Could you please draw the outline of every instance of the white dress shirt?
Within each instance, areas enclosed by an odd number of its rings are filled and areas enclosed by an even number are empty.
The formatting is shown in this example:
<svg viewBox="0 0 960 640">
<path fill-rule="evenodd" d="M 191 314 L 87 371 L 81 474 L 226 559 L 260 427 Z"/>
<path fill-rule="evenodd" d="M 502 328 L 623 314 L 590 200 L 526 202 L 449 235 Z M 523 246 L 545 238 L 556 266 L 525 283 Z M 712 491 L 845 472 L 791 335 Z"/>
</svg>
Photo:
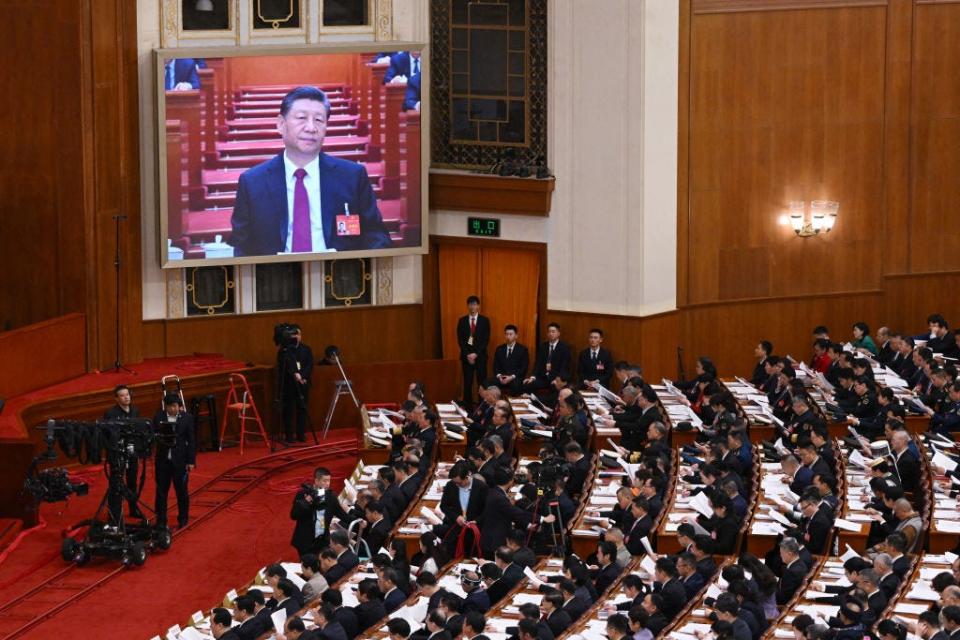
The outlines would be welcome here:
<svg viewBox="0 0 960 640">
<path fill-rule="evenodd" d="M 306 171 L 303 181 L 308 196 L 311 228 L 312 252 L 322 252 L 327 250 L 323 231 L 319 171 L 319 161 L 318 156 L 302 168 Z M 294 174 L 298 167 L 292 162 L 284 151 L 285 184 L 286 184 L 288 220 L 286 242 L 284 252 L 290 253 L 292 249 L 294 202 L 294 197 L 296 178 Z"/>
</svg>

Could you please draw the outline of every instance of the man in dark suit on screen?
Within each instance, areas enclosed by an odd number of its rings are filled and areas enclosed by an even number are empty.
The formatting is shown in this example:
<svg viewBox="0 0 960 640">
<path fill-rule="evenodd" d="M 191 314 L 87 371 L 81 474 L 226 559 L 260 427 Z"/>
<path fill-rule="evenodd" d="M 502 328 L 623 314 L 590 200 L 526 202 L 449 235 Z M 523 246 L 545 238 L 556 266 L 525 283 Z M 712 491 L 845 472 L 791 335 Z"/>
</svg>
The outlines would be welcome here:
<svg viewBox="0 0 960 640">
<path fill-rule="evenodd" d="M 468 314 L 460 318 L 457 325 L 457 340 L 460 351 L 460 356 L 463 378 L 463 402 L 472 407 L 474 383 L 481 384 L 485 382 L 488 356 L 487 349 L 490 337 L 490 319 L 480 314 L 480 299 L 474 295 L 467 297 Z"/>
<path fill-rule="evenodd" d="M 421 51 L 401 51 L 390 55 L 390 65 L 385 73 L 383 82 L 388 83 L 398 76 L 404 76 L 409 79 L 412 75 L 421 73 Z"/>
<path fill-rule="evenodd" d="M 333 157 L 321 152 L 331 106 L 325 94 L 315 87 L 298 87 L 284 96 L 277 122 L 286 149 L 273 158 L 249 169 L 240 176 L 231 222 L 232 230 L 230 241 L 236 256 L 276 255 L 280 253 L 310 253 L 390 248 L 391 240 L 382 219 L 365 167 L 357 163 Z"/>
</svg>

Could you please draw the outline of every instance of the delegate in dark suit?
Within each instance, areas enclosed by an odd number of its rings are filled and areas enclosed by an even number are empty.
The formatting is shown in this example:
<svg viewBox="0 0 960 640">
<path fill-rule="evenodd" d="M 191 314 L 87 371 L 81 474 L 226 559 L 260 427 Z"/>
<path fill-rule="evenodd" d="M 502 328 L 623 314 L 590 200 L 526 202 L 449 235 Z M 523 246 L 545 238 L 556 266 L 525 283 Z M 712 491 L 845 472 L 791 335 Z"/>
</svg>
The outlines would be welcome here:
<svg viewBox="0 0 960 640">
<path fill-rule="evenodd" d="M 387 612 L 382 601 L 374 597 L 373 599 L 360 603 L 356 606 L 353 609 L 358 621 L 358 628 L 361 632 L 368 629 L 377 622 L 385 617 Z"/>
<path fill-rule="evenodd" d="M 792 598 L 803 581 L 807 573 L 807 566 L 800 560 L 794 560 L 789 566 L 784 568 L 783 574 L 780 579 L 776 591 L 776 601 L 778 605 L 784 605 Z"/>
<path fill-rule="evenodd" d="M 666 618 L 671 619 L 677 615 L 683 608 L 687 600 L 686 592 L 679 579 L 673 578 L 662 584 L 654 583 L 654 592 L 660 594 L 664 601 L 662 610 Z"/>
<path fill-rule="evenodd" d="M 501 487 L 494 487 L 488 490 L 486 505 L 480 526 L 481 536 L 481 549 L 487 557 L 492 557 L 497 547 L 503 545 L 511 528 L 525 529 L 531 522 L 532 514 L 512 504 Z"/>
<path fill-rule="evenodd" d="M 487 501 L 488 488 L 486 484 L 474 478 L 470 487 L 466 510 L 462 508 L 460 500 L 460 487 L 452 480 L 448 481 L 444 487 L 439 507 L 444 516 L 443 522 L 437 526 L 436 534 L 444 538 L 453 527 L 458 527 L 457 518 L 462 515 L 468 521 L 477 522 L 482 518 Z M 450 535 L 455 538 L 457 533 Z"/>
<path fill-rule="evenodd" d="M 384 75 L 384 83 L 388 83 L 394 78 L 398 76 L 405 76 L 409 79 L 413 73 L 417 74 L 421 73 L 419 57 L 415 58 L 411 52 L 401 51 L 390 56 L 390 65 Z"/>
<path fill-rule="evenodd" d="M 317 489 L 302 487 L 295 496 L 291 507 L 290 518 L 296 522 L 291 542 L 300 554 L 317 553 L 326 546 L 332 517 L 338 517 L 342 521 L 346 521 L 346 516 L 335 494 L 329 490 L 323 490 L 323 497 L 317 498 Z M 318 528 L 318 516 L 322 512 L 322 529 Z"/>
<path fill-rule="evenodd" d="M 561 609 L 553 611 L 549 616 L 546 617 L 545 621 L 554 635 L 554 636 L 558 637 L 563 634 L 572 623 L 571 616 Z"/>
<path fill-rule="evenodd" d="M 159 411 L 154 417 L 154 429 L 165 436 L 157 443 L 155 461 L 156 492 L 155 509 L 158 526 L 165 526 L 167 522 L 167 500 L 171 482 L 175 488 L 178 508 L 178 524 L 181 528 L 187 524 L 189 516 L 188 467 L 192 468 L 196 462 L 196 445 L 194 437 L 194 425 L 192 416 L 187 413 L 180 413 L 174 418 L 170 418 L 165 411 Z"/>
<path fill-rule="evenodd" d="M 407 84 L 403 106 L 403 110 L 407 111 L 416 109 L 417 105 L 421 100 L 421 74 L 417 73 L 409 77 Z"/>
<path fill-rule="evenodd" d="M 506 343 L 498 346 L 494 355 L 492 374 L 497 380 L 501 389 L 513 395 L 520 395 L 523 380 L 526 376 L 529 365 L 529 353 L 527 347 L 517 342 L 510 349 Z M 514 376 L 514 379 L 507 383 L 502 383 L 499 379 L 499 375 Z"/>
<path fill-rule="evenodd" d="M 533 380 L 529 383 L 524 385 L 524 390 L 533 391 L 549 387 L 555 378 L 559 377 L 564 380 L 570 381 L 571 355 L 570 346 L 560 340 L 552 347 L 550 342 L 544 342 L 538 347 L 536 363 L 532 374 Z"/>
<path fill-rule="evenodd" d="M 606 388 L 609 388 L 613 370 L 613 360 L 609 351 L 602 347 L 598 347 L 595 355 L 592 348 L 588 347 L 581 351 L 578 358 L 578 378 L 582 386 L 586 386 L 587 381 L 597 381 Z"/>
<path fill-rule="evenodd" d="M 486 376 L 488 354 L 487 349 L 490 337 L 490 320 L 486 317 L 478 314 L 474 316 L 467 315 L 460 318 L 457 325 L 457 337 L 460 353 L 460 359 L 463 377 L 463 401 L 472 404 L 474 382 L 482 384 Z M 468 358 L 471 354 L 476 356 L 472 363 Z"/>
<path fill-rule="evenodd" d="M 320 194 L 308 193 L 309 198 L 319 198 L 324 240 L 327 248 L 342 251 L 389 248 L 392 243 L 381 216 L 365 167 L 360 164 L 319 153 L 319 174 Z M 249 169 L 240 175 L 231 222 L 232 231 L 229 242 L 234 248 L 234 256 L 276 255 L 286 250 L 289 215 L 284 154 L 280 153 L 273 158 Z M 336 216 L 345 214 L 345 205 L 349 206 L 349 213 L 360 218 L 360 235 L 336 235 Z"/>
<path fill-rule="evenodd" d="M 193 58 L 179 58 L 170 60 L 165 63 L 165 80 L 164 84 L 166 90 L 174 90 L 179 84 L 186 83 L 190 85 L 192 89 L 196 90 L 200 88 L 200 82 L 197 61 Z"/>
<path fill-rule="evenodd" d="M 316 640 L 348 640 L 347 632 L 341 624 L 335 621 L 331 621 L 321 629 L 314 630 Z"/>
<path fill-rule="evenodd" d="M 365 526 L 362 536 L 369 548 L 371 554 L 377 554 L 379 549 L 385 546 L 391 530 L 392 525 L 388 517 L 385 514 L 384 517 L 371 526 L 369 523 Z"/>
<path fill-rule="evenodd" d="M 324 576 L 330 586 L 345 575 L 352 569 L 359 564 L 359 560 L 356 554 L 352 551 L 347 549 L 338 556 L 336 564 L 327 571 Z"/>
</svg>

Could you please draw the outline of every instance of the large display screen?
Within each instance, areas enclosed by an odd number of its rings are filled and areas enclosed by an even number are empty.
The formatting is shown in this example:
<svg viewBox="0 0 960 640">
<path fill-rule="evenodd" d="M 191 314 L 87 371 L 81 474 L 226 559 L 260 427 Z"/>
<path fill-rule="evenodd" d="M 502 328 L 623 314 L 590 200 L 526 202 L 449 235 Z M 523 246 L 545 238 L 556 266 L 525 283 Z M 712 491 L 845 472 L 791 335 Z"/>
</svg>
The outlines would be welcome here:
<svg viewBox="0 0 960 640">
<path fill-rule="evenodd" d="M 297 261 L 426 252 L 426 185 L 422 149 L 428 127 L 421 119 L 421 78 L 426 61 L 421 45 L 403 43 L 360 46 L 295 49 L 169 49 L 156 51 L 162 267 L 173 267 L 277 261 Z"/>
</svg>

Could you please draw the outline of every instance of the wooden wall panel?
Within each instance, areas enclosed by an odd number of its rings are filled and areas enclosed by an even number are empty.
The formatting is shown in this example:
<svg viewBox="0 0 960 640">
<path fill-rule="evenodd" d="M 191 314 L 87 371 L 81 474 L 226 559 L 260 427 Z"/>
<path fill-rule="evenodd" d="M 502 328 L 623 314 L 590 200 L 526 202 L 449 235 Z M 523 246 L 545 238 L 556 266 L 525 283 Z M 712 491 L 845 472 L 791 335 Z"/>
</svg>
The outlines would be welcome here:
<svg viewBox="0 0 960 640">
<path fill-rule="evenodd" d="M 446 360 L 459 358 L 459 352 L 456 335 L 456 320 L 466 312 L 466 298 L 471 295 L 480 295 L 482 282 L 482 249 L 476 245 L 445 244 L 439 248 L 438 265 L 439 271 L 438 275 L 440 296 L 439 301 L 443 356 Z"/>
<path fill-rule="evenodd" d="M 84 352 L 86 328 L 83 314 L 70 314 L 0 334 L 0 390 L 0 398 L 6 398 L 83 375 L 86 371 Z"/>
<path fill-rule="evenodd" d="M 624 360 L 642 366 L 645 377 L 651 380 L 677 376 L 676 351 L 679 341 L 680 313 L 672 312 L 645 317 L 636 317 L 549 310 L 546 315 L 544 322 L 558 322 L 561 326 L 563 339 L 571 344 L 575 354 L 587 346 L 587 335 L 591 328 L 601 328 L 604 332 L 604 346 L 610 350 L 615 361 Z"/>
<path fill-rule="evenodd" d="M 3 261 L 0 275 L 0 331 L 29 324 L 68 313 L 85 311 L 85 286 L 84 239 L 81 124 L 82 90 L 81 27 L 85 3 L 68 0 L 17 0 L 0 3 L 0 56 L 4 61 L 4 89 L 0 94 L 0 194 L 0 255 Z"/>
<path fill-rule="evenodd" d="M 302 327 L 305 342 L 313 349 L 315 356 L 321 357 L 324 346 L 334 344 L 340 347 L 344 363 L 359 363 L 414 360 L 423 358 L 422 305 L 396 305 L 390 306 L 345 309 L 330 309 L 316 312 L 272 313 L 212 318 L 204 317 L 147 322 L 144 334 L 147 338 L 144 357 L 160 357 L 202 352 L 221 353 L 228 357 L 260 364 L 272 364 L 276 358 L 276 351 L 272 341 L 274 325 L 281 322 L 296 322 Z"/>
<path fill-rule="evenodd" d="M 960 227 L 955 216 L 960 209 L 960 83 L 957 79 L 957 70 L 960 65 L 960 4 L 919 4 L 915 7 L 912 121 L 913 143 L 911 161 L 912 193 L 912 215 L 909 226 L 911 272 L 960 270 Z"/>
<path fill-rule="evenodd" d="M 823 323 L 831 330 L 831 338 L 846 340 L 850 338 L 853 322 L 864 321 L 873 328 L 881 321 L 882 299 L 881 291 L 818 296 L 804 296 L 788 299 L 745 301 L 694 306 L 683 310 L 681 317 L 681 339 L 688 376 L 692 376 L 694 361 L 701 355 L 711 356 L 722 375 L 749 375 L 754 365 L 753 349 L 760 340 L 771 340 L 777 355 L 791 355 L 797 359 L 808 359 L 811 352 L 812 328 Z"/>
<path fill-rule="evenodd" d="M 693 15 L 691 26 L 689 132 L 690 137 L 689 302 L 697 303 L 737 299 L 878 288 L 882 249 L 875 239 L 875 218 L 882 205 L 885 26 L 886 8 L 868 6 L 786 11 L 762 11 Z M 777 221 L 790 200 L 837 199 L 841 204 L 841 219 L 832 235 L 801 241 Z"/>
<path fill-rule="evenodd" d="M 539 278 L 543 256 L 538 251 L 500 247 L 489 247 L 482 250 L 482 290 L 480 294 L 483 312 L 491 319 L 491 344 L 489 348 L 491 367 L 494 348 L 504 341 L 502 328 L 507 324 L 515 324 L 518 328 L 522 343 L 532 345 L 536 339 L 538 290 L 540 285 Z"/>
<path fill-rule="evenodd" d="M 940 313 L 947 319 L 952 329 L 960 328 L 960 296 L 956 292 L 960 291 L 960 272 L 951 273 L 915 274 L 891 277 L 886 280 L 883 319 L 892 329 L 917 334 L 926 332 L 926 317 L 933 313 Z"/>
<path fill-rule="evenodd" d="M 0 208 L 0 291 L 17 294 L 0 296 L 0 330 L 22 326 L 72 312 L 84 313 L 88 317 L 85 355 L 89 368 L 99 368 L 113 363 L 115 330 L 114 251 L 116 244 L 112 216 L 119 214 L 128 216 L 121 235 L 121 313 L 124 359 L 140 360 L 141 290 L 139 200 L 136 1 L 17 0 L 0 5 L 0 50 L 5 61 L 4 91 L 0 100 L 0 131 L 5 142 L 0 150 L 0 190 L 4 195 Z"/>
</svg>

